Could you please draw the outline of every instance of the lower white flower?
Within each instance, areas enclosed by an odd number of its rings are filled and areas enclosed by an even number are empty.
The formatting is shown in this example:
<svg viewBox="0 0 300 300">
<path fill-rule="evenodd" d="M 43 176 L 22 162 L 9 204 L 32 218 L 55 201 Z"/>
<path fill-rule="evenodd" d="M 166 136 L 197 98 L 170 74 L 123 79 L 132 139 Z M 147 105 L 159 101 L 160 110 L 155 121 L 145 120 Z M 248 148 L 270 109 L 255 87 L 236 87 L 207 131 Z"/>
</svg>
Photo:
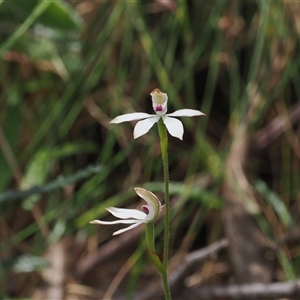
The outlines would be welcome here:
<svg viewBox="0 0 300 300">
<path fill-rule="evenodd" d="M 116 124 L 129 121 L 140 120 L 136 125 L 134 129 L 134 137 L 135 139 L 147 133 L 151 129 L 154 124 L 158 122 L 161 117 L 169 133 L 173 136 L 182 140 L 184 129 L 181 121 L 172 117 L 189 117 L 205 115 L 205 114 L 198 110 L 188 109 L 181 109 L 169 114 L 166 114 L 167 110 L 167 105 L 168 97 L 166 93 L 164 93 L 158 89 L 154 89 L 150 94 L 152 98 L 152 105 L 156 115 L 139 112 L 126 114 L 118 116 L 109 122 Z"/>
<path fill-rule="evenodd" d="M 117 231 L 112 234 L 117 235 L 132 229 L 140 225 L 140 224 L 152 222 L 157 218 L 162 209 L 161 203 L 157 197 L 151 192 L 145 189 L 136 186 L 135 191 L 138 195 L 148 203 L 142 206 L 142 211 L 134 209 L 130 209 L 111 207 L 105 209 L 110 212 L 110 213 L 121 220 L 112 221 L 108 221 L 94 220 L 89 223 L 94 224 L 109 225 L 118 224 L 133 224 L 128 227 Z"/>
</svg>

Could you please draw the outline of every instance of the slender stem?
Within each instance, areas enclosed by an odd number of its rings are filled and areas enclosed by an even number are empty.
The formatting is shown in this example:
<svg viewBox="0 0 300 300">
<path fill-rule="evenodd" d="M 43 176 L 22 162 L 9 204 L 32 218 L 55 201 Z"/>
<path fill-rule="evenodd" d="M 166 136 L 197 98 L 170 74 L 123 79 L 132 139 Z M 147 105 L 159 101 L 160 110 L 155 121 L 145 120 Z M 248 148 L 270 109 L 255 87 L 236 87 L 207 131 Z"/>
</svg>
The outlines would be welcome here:
<svg viewBox="0 0 300 300">
<path fill-rule="evenodd" d="M 150 251 L 155 252 L 154 234 L 154 223 L 152 222 L 148 223 L 146 223 L 145 228 L 146 238 L 147 246 L 148 250 L 152 250 Z"/>
<path fill-rule="evenodd" d="M 146 239 L 148 251 L 150 257 L 153 262 L 157 268 L 160 273 L 162 274 L 166 271 L 165 270 L 159 258 L 156 253 L 154 239 L 154 223 L 152 222 L 148 223 L 147 222 L 145 229 L 146 235 Z"/>
<path fill-rule="evenodd" d="M 154 236 L 154 224 L 154 222 L 147 223 L 145 228 L 146 234 L 146 240 L 149 254 L 151 259 L 156 266 L 162 277 L 163 285 L 164 289 L 165 297 L 166 300 L 171 300 L 170 289 L 169 290 L 168 277 L 167 272 L 156 253 L 155 249 Z"/>
<path fill-rule="evenodd" d="M 163 164 L 164 176 L 165 198 L 165 207 L 164 230 L 164 239 L 163 260 L 163 264 L 165 272 L 162 274 L 165 292 L 166 299 L 171 299 L 169 288 L 168 279 L 168 265 L 169 243 L 169 237 L 170 233 L 169 229 L 170 217 L 170 211 L 169 188 L 169 180 L 168 157 L 168 139 L 167 130 L 161 118 L 158 123 L 159 134 L 160 138 L 161 150 Z"/>
<path fill-rule="evenodd" d="M 161 151 L 163 163 L 164 178 L 165 198 L 165 214 L 164 241 L 164 245 L 163 264 L 166 270 L 168 269 L 169 235 L 170 210 L 169 191 L 169 180 L 168 159 L 168 140 L 167 131 L 162 119 L 160 119 L 158 124 L 160 139 L 161 147 Z"/>
<path fill-rule="evenodd" d="M 168 158 L 168 141 L 167 130 L 161 118 L 158 123 L 159 132 L 163 164 L 164 176 L 165 198 L 165 207 L 164 230 L 164 239 L 163 260 L 163 264 L 157 255 L 155 250 L 154 235 L 154 223 L 152 222 L 146 224 L 146 240 L 149 254 L 151 259 L 156 266 L 158 270 L 161 274 L 163 283 L 165 298 L 167 300 L 171 300 L 171 296 L 169 284 L 168 279 L 168 263 L 169 241 L 170 205 L 169 196 L 169 181 Z"/>
<path fill-rule="evenodd" d="M 161 273 L 163 284 L 164 290 L 165 300 L 171 300 L 171 295 L 169 285 L 168 278 L 168 274 L 166 270 L 162 273 Z"/>
</svg>

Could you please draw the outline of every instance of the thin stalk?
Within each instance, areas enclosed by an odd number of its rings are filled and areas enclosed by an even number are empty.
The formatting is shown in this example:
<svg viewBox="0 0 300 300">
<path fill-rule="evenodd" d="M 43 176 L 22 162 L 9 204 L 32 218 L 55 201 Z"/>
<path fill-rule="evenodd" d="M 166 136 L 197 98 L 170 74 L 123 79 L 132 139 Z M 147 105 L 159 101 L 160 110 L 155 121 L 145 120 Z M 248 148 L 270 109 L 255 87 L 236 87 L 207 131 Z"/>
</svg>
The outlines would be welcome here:
<svg viewBox="0 0 300 300">
<path fill-rule="evenodd" d="M 148 251 L 149 254 L 151 259 L 156 266 L 162 277 L 164 291 L 165 297 L 166 300 L 171 300 L 170 290 L 169 288 L 167 272 L 156 253 L 155 249 L 154 236 L 154 224 L 152 221 L 151 223 L 147 223 L 145 229 L 146 235 L 146 239 Z"/>
<path fill-rule="evenodd" d="M 165 300 L 171 300 L 170 287 L 169 289 L 168 275 L 166 270 L 162 273 L 161 273 L 163 284 L 164 290 Z"/>
<path fill-rule="evenodd" d="M 165 270 L 159 258 L 156 253 L 154 239 L 154 223 L 152 222 L 148 223 L 147 222 L 145 229 L 146 235 L 146 239 L 148 251 L 150 257 L 153 262 L 157 268 L 160 273 L 162 274 L 166 271 Z"/>
<path fill-rule="evenodd" d="M 170 211 L 169 188 L 169 179 L 168 156 L 168 139 L 167 130 L 161 118 L 158 123 L 159 134 L 160 138 L 161 150 L 163 165 L 164 177 L 165 199 L 165 207 L 164 230 L 164 239 L 163 260 L 163 264 L 165 272 L 162 274 L 165 291 L 165 295 L 166 299 L 172 299 L 169 291 L 168 276 L 168 266 L 169 244 L 169 240 L 170 232 L 169 228 L 170 218 Z M 168 292 L 168 298 L 167 295 L 167 290 Z"/>
</svg>

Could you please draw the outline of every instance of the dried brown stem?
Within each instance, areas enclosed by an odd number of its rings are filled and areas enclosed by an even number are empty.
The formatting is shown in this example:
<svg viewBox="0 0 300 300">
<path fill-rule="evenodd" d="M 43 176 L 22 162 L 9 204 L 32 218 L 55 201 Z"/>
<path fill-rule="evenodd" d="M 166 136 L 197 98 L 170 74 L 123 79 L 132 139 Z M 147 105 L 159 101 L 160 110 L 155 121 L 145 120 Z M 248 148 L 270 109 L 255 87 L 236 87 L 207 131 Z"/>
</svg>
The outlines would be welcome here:
<svg viewBox="0 0 300 300">
<path fill-rule="evenodd" d="M 186 290 L 190 299 L 206 299 L 220 299 L 224 300 L 235 299 L 242 299 L 244 300 L 253 299 L 257 300 L 262 299 L 277 299 L 282 297 L 290 299 L 300 299 L 300 280 L 296 281 L 293 281 L 264 284 L 258 283 L 252 284 L 234 285 L 226 286 L 204 287 L 200 287 Z"/>
</svg>

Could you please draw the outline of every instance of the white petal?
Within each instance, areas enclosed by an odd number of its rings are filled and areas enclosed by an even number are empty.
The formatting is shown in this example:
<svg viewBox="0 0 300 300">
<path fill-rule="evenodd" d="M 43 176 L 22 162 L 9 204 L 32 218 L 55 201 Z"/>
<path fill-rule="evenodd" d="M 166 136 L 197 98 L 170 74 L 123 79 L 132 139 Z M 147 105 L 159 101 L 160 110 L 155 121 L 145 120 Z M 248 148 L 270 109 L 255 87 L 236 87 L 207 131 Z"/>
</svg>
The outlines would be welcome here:
<svg viewBox="0 0 300 300">
<path fill-rule="evenodd" d="M 110 123 L 116 124 L 124 122 L 138 120 L 150 117 L 155 115 L 146 114 L 148 113 L 144 113 L 134 112 L 136 113 L 131 113 L 118 116 L 109 122 Z"/>
<path fill-rule="evenodd" d="M 128 209 L 120 208 L 110 207 L 106 209 L 108 211 L 113 215 L 118 218 L 123 219 L 127 219 L 131 218 L 141 220 L 145 219 L 146 215 L 145 213 L 139 210 L 133 209 Z"/>
<path fill-rule="evenodd" d="M 133 136 L 134 134 L 134 139 L 135 139 L 147 133 L 155 123 L 157 123 L 160 117 L 159 116 L 151 115 L 150 115 L 151 117 L 144 120 L 138 122 L 135 126 Z"/>
<path fill-rule="evenodd" d="M 205 114 L 198 110 L 188 109 L 181 109 L 179 110 L 178 110 L 170 114 L 167 114 L 167 116 L 178 117 L 189 117 L 205 115 Z"/>
<path fill-rule="evenodd" d="M 94 220 L 88 223 L 93 224 L 109 225 L 120 224 L 132 224 L 140 221 L 135 220 L 132 220 L 126 219 L 127 220 L 122 220 L 108 221 Z"/>
<path fill-rule="evenodd" d="M 166 115 L 167 116 L 162 117 L 163 119 L 163 121 L 166 126 L 168 131 L 172 136 L 180 139 L 181 140 L 182 140 L 184 131 L 183 125 L 181 121 L 177 119 L 173 118 L 171 118 Z"/>
<path fill-rule="evenodd" d="M 113 236 L 116 235 L 123 233 L 132 229 L 146 222 L 137 222 L 134 224 L 129 226 L 129 227 L 122 229 L 119 230 L 113 233 Z"/>
</svg>

